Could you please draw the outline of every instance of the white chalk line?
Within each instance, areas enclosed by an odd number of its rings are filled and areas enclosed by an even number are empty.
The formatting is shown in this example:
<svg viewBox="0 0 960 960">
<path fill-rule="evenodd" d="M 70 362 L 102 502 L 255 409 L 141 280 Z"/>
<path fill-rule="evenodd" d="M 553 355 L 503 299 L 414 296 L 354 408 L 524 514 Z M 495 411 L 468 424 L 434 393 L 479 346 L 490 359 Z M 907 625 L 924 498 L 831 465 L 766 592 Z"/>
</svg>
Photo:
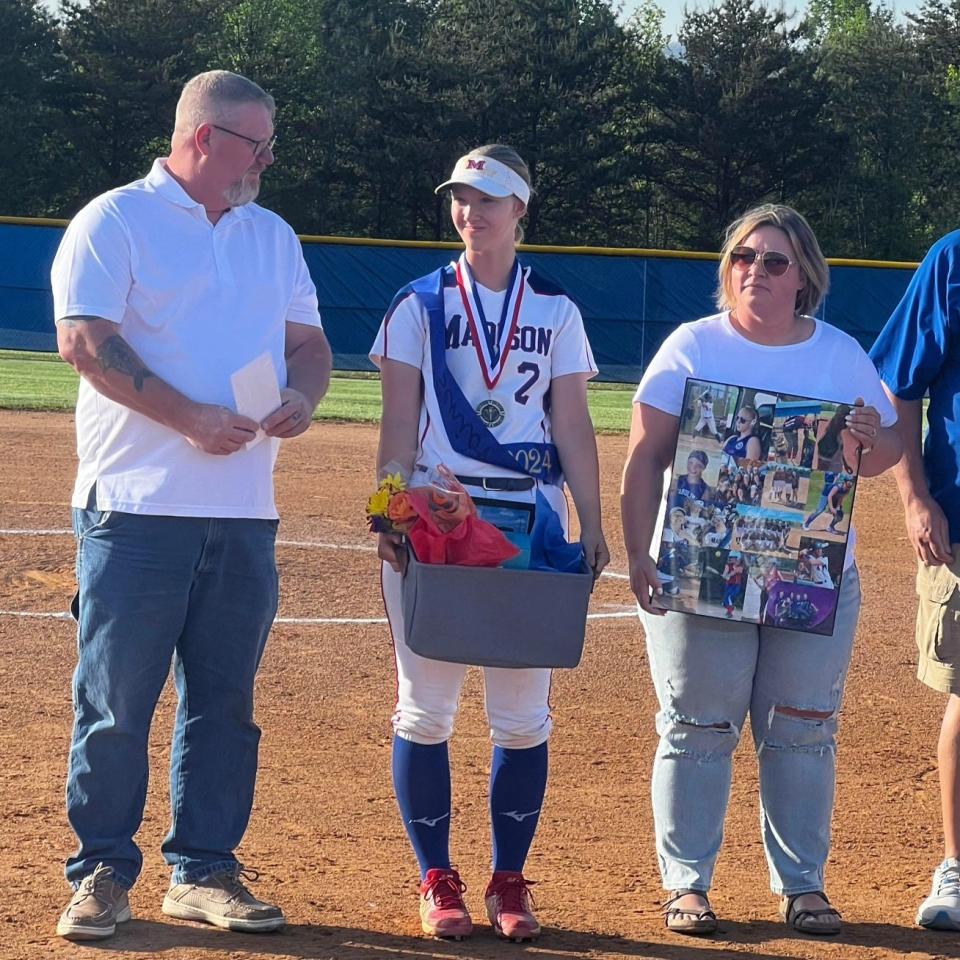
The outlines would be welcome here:
<svg viewBox="0 0 960 960">
<path fill-rule="evenodd" d="M 279 617 L 273 622 L 278 625 L 384 625 L 388 623 L 387 618 L 303 618 Z M 278 540 L 276 545 L 303 548 L 312 548 L 369 552 L 375 552 L 377 548 L 371 545 L 355 545 L 316 541 Z M 70 612 L 40 612 L 0 610 L 0 617 L 12 617 L 26 619 L 40 619 L 73 620 Z M 56 536 L 73 535 L 72 529 L 0 529 L 0 536 Z M 595 620 L 630 618 L 637 616 L 634 611 L 626 612 L 587 614 L 587 620 Z M 605 571 L 600 576 L 620 580 L 629 580 L 629 575 Z"/>
<path fill-rule="evenodd" d="M 18 611 L 0 611 L 0 616 L 21 618 L 40 619 L 72 620 L 72 616 L 69 611 L 57 612 L 40 612 Z"/>
<path fill-rule="evenodd" d="M 279 617 L 274 620 L 274 624 L 279 625 L 387 625 L 387 618 L 307 618 Z M 49 619 L 65 621 L 73 620 L 72 616 L 69 611 L 57 612 L 42 612 L 0 610 L 0 617 L 9 617 L 27 619 Z M 636 611 L 628 612 L 599 613 L 587 615 L 587 620 L 599 620 L 633 618 L 637 616 Z"/>
<path fill-rule="evenodd" d="M 20 535 L 31 536 L 56 536 L 73 535 L 72 529 L 0 529 L 0 535 L 9 536 L 16 536 Z"/>
<path fill-rule="evenodd" d="M 290 540 L 278 539 L 276 545 L 300 548 L 313 548 L 368 552 L 376 552 L 376 547 L 372 545 L 360 544 L 340 544 L 331 542 Z M 0 529 L 0 536 L 54 536 L 73 535 L 73 531 L 69 529 Z M 629 574 L 603 571 L 601 577 L 625 581 L 629 580 Z"/>
<path fill-rule="evenodd" d="M 339 550 L 347 550 L 367 552 L 376 552 L 377 547 L 372 545 L 359 545 L 341 544 L 326 542 L 304 541 L 284 540 L 278 539 L 276 542 L 278 546 L 285 546 L 301 548 L 317 548 Z"/>
<path fill-rule="evenodd" d="M 279 538 L 276 542 L 278 546 L 286 546 L 302 548 L 316 548 L 370 552 L 376 552 L 376 546 L 364 544 L 363 545 L 339 544 L 330 542 L 287 540 Z M 66 528 L 64 529 L 0 529 L 0 536 L 73 536 L 73 529 Z"/>
</svg>

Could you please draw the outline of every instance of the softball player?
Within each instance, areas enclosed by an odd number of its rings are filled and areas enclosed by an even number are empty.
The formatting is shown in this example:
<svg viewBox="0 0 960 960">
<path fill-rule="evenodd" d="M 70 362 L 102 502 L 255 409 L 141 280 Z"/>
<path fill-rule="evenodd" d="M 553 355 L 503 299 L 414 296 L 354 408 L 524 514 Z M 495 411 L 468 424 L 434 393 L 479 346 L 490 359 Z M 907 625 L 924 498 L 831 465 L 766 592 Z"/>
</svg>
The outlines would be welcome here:
<svg viewBox="0 0 960 960">
<path fill-rule="evenodd" d="M 847 475 L 842 474 L 834 480 L 835 474 L 827 472 L 824 476 L 823 491 L 815 509 L 804 521 L 802 525 L 803 530 L 810 530 L 814 521 L 823 513 L 829 511 L 834 516 L 827 529 L 831 532 L 837 533 L 836 525 L 843 517 L 843 502 L 846 496 L 852 488 L 854 482 Z"/>
<path fill-rule="evenodd" d="M 769 595 L 776 583 L 784 579 L 778 567 L 777 561 L 772 558 L 765 558 L 760 574 L 754 577 L 754 581 L 760 588 L 760 612 L 759 619 L 761 623 L 767 623 L 767 608 Z"/>
<path fill-rule="evenodd" d="M 705 502 L 713 498 L 713 491 L 703 478 L 703 473 L 709 462 L 708 454 L 702 450 L 694 450 L 689 453 L 687 464 L 687 472 L 678 477 L 674 495 L 670 502 L 671 507 L 678 506 L 688 510 L 690 501 L 699 500 Z"/>
<path fill-rule="evenodd" d="M 721 436 L 717 428 L 713 408 L 713 404 L 712 395 L 709 390 L 705 390 L 697 399 L 699 414 L 698 420 L 693 432 L 693 437 L 698 438 L 705 426 L 708 430 L 709 434 L 719 441 Z"/>
<path fill-rule="evenodd" d="M 726 611 L 726 618 L 733 618 L 735 603 L 744 586 L 746 571 L 743 559 L 736 555 L 730 554 L 722 575 L 725 585 L 722 603 Z"/>
<path fill-rule="evenodd" d="M 805 415 L 794 415 L 784 419 L 782 430 L 787 442 L 787 456 L 789 460 L 794 461 L 800 452 L 799 433 L 805 422 Z"/>
<path fill-rule="evenodd" d="M 829 563 L 828 558 L 824 555 L 822 547 L 818 545 L 814 550 L 812 555 L 809 559 L 809 563 L 812 582 L 818 586 L 824 587 L 832 589 L 834 585 L 829 570 Z"/>
<path fill-rule="evenodd" d="M 598 460 L 594 433 L 586 402 L 586 383 L 597 372 L 577 306 L 560 290 L 517 261 L 515 248 L 531 191 L 528 168 L 512 148 L 496 145 L 477 148 L 458 160 L 451 176 L 436 192 L 450 191 L 452 220 L 466 248 L 458 260 L 402 289 L 391 304 L 370 354 L 380 368 L 383 399 L 378 468 L 394 462 L 411 471 L 446 463 L 472 494 L 535 503 L 538 512 L 553 510 L 567 528 L 566 480 L 576 504 L 585 559 L 597 575 L 610 559 L 601 529 Z M 473 924 L 463 899 L 465 887 L 451 863 L 448 844 L 451 810 L 448 749 L 466 666 L 419 657 L 405 645 L 401 607 L 401 557 L 396 539 L 381 535 L 382 589 L 394 642 L 398 675 L 398 698 L 393 720 L 393 777 L 399 808 L 421 870 L 420 918 L 426 934 L 459 939 L 470 934 Z M 544 798 L 547 776 L 547 740 L 551 731 L 549 669 L 484 669 L 486 708 L 494 744 L 490 783 L 494 871 L 485 895 L 488 917 L 499 935 L 526 941 L 540 935 L 523 871 Z"/>
</svg>

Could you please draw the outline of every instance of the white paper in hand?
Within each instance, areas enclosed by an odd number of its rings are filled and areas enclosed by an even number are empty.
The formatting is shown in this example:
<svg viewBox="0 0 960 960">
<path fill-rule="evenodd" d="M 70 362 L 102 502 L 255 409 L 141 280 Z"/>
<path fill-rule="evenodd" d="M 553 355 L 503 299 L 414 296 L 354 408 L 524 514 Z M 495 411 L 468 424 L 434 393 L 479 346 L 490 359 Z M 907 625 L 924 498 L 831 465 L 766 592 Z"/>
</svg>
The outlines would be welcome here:
<svg viewBox="0 0 960 960">
<path fill-rule="evenodd" d="M 231 375 L 231 382 L 237 413 L 260 422 L 281 405 L 280 389 L 271 355 L 265 352 Z M 261 428 L 253 440 L 245 446 L 248 450 L 258 443 L 267 435 Z"/>
</svg>

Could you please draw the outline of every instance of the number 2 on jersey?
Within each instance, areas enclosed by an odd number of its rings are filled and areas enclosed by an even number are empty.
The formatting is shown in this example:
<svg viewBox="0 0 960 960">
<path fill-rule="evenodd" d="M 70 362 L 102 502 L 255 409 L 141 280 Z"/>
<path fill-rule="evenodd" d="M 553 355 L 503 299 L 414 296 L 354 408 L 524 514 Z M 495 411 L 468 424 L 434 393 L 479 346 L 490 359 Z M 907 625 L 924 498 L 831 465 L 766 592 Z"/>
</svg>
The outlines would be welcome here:
<svg viewBox="0 0 960 960">
<path fill-rule="evenodd" d="M 531 374 L 528 378 L 514 394 L 514 398 L 516 402 L 522 405 L 526 405 L 529 399 L 529 391 L 539 378 L 540 374 L 540 369 L 538 364 L 530 362 L 523 362 L 518 367 L 518 373 L 523 374 Z"/>
</svg>

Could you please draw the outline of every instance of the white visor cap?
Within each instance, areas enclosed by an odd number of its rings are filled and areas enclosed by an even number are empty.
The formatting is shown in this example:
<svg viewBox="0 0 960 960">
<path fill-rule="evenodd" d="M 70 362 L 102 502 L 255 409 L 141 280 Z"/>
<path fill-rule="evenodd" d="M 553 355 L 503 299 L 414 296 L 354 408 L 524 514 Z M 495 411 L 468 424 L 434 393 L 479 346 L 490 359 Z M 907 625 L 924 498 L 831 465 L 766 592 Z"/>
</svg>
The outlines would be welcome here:
<svg viewBox="0 0 960 960">
<path fill-rule="evenodd" d="M 491 196 L 500 197 L 517 196 L 525 205 L 529 202 L 530 188 L 524 179 L 507 165 L 491 157 L 483 155 L 467 154 L 458 160 L 449 179 L 436 188 L 436 194 L 455 185 L 465 185 L 473 187 Z"/>
</svg>

